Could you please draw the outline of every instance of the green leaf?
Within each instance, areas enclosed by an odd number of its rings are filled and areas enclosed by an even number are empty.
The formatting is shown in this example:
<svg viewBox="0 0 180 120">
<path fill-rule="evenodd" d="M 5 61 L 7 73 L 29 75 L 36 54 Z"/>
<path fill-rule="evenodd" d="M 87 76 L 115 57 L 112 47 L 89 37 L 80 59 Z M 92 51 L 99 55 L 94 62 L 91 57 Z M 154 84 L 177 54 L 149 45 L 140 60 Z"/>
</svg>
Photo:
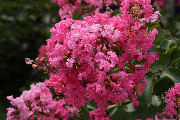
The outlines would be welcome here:
<svg viewBox="0 0 180 120">
<path fill-rule="evenodd" d="M 169 50 L 169 47 L 175 42 L 172 40 L 164 40 L 163 42 L 162 40 L 160 47 L 163 49 Z"/>
<path fill-rule="evenodd" d="M 160 68 L 165 68 L 169 65 L 170 61 L 170 53 L 167 54 L 159 55 L 159 60 L 155 62 L 155 63 L 152 68 L 153 72 L 154 71 Z"/>
<path fill-rule="evenodd" d="M 93 110 L 97 109 L 97 107 L 96 103 L 92 102 L 94 101 L 89 101 L 87 104 L 87 108 L 91 110 Z"/>
<path fill-rule="evenodd" d="M 180 58 L 180 49 L 174 49 L 171 55 L 171 59 L 173 60 L 179 58 Z"/>
<path fill-rule="evenodd" d="M 164 77 L 162 78 L 158 78 L 160 79 L 159 82 L 158 82 L 154 85 L 154 89 L 153 90 L 154 94 L 158 95 L 159 96 L 163 95 L 166 91 L 168 91 L 169 88 L 173 86 L 174 86 L 174 82 L 170 79 L 168 77 Z"/>
<path fill-rule="evenodd" d="M 153 84 L 153 82 L 155 78 L 155 74 L 154 74 L 150 72 L 146 74 L 146 81 L 148 84 L 144 90 L 142 97 L 143 97 L 147 106 L 149 106 L 151 104 L 152 98 Z"/>
<path fill-rule="evenodd" d="M 172 66 L 180 68 L 180 56 L 179 58 L 172 60 L 171 65 Z"/>
<path fill-rule="evenodd" d="M 180 70 L 175 69 L 171 68 L 167 69 L 166 70 L 162 72 L 162 76 L 160 77 L 165 77 L 165 76 L 169 77 L 172 81 L 176 83 L 179 82 L 180 82 Z"/>
<path fill-rule="evenodd" d="M 141 119 L 145 120 L 147 118 L 154 118 L 157 113 L 157 112 L 161 113 L 163 108 L 164 108 L 164 105 L 158 106 L 160 107 L 155 107 L 151 105 L 148 107 L 146 106 L 144 102 L 145 102 L 144 99 L 140 98 L 139 99 L 140 105 L 137 107 L 135 112 L 126 112 L 124 109 L 125 106 L 119 106 L 116 111 L 116 113 L 114 113 L 111 117 L 112 120 L 130 120 Z"/>
<path fill-rule="evenodd" d="M 143 96 L 145 100 L 145 102 L 147 105 L 148 106 L 149 106 L 152 100 L 152 92 L 153 88 L 152 83 L 152 79 L 150 80 L 148 80 L 147 84 L 148 82 L 148 84 L 145 89 L 143 93 Z"/>
<path fill-rule="evenodd" d="M 109 114 L 110 118 L 112 116 L 117 112 L 118 108 L 118 107 L 114 108 L 113 109 Z"/>
<path fill-rule="evenodd" d="M 171 56 L 171 66 L 178 68 L 180 67 L 180 50 L 175 49 L 172 53 Z"/>
</svg>

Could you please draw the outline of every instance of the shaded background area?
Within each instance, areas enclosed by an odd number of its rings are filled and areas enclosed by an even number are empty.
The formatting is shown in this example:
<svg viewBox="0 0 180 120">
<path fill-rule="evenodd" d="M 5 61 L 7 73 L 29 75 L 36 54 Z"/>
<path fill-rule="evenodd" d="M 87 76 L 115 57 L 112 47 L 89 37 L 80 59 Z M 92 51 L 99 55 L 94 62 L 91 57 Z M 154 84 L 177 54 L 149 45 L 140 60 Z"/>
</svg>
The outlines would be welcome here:
<svg viewBox="0 0 180 120">
<path fill-rule="evenodd" d="M 42 81 L 46 78 L 44 74 L 40 72 L 34 71 L 31 67 L 31 65 L 26 65 L 24 61 L 25 57 L 29 57 L 30 58 L 35 59 L 38 53 L 38 49 L 46 40 L 50 35 L 49 29 L 58 21 L 60 21 L 58 14 L 58 9 L 59 9 L 57 5 L 50 2 L 50 0 L 0 0 L 0 120 L 5 118 L 6 111 L 6 107 L 9 106 L 9 101 L 6 100 L 6 96 L 11 95 L 15 97 L 19 96 L 24 89 L 28 89 L 30 84 L 35 82 Z"/>
<path fill-rule="evenodd" d="M 37 57 L 38 52 L 38 48 L 43 44 L 44 44 L 46 39 L 51 35 L 49 31 L 51 27 L 53 27 L 56 22 L 60 20 L 58 13 L 59 7 L 55 4 L 51 3 L 50 0 L 0 0 L 0 120 L 4 120 L 6 117 L 6 109 L 9 105 L 9 101 L 6 100 L 6 96 L 12 95 L 15 97 L 19 96 L 23 90 L 28 89 L 31 83 L 33 83 L 45 80 L 47 77 L 43 73 L 35 71 L 31 68 L 31 65 L 26 65 L 24 61 L 25 57 L 28 57 L 33 59 Z M 180 5 L 174 4 L 172 8 L 162 9 L 162 13 L 170 15 L 161 18 L 162 23 L 161 24 L 164 29 L 170 30 L 171 34 L 176 37 L 180 39 Z"/>
</svg>

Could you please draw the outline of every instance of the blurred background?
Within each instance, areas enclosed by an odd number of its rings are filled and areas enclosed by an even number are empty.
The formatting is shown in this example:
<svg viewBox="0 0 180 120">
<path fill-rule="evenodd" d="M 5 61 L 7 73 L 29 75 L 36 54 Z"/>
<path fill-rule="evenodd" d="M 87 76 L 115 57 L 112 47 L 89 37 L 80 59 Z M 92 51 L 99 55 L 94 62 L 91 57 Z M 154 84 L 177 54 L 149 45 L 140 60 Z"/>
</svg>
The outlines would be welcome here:
<svg viewBox="0 0 180 120">
<path fill-rule="evenodd" d="M 38 49 L 43 43 L 45 45 L 46 39 L 50 37 L 50 33 L 49 31 L 51 27 L 53 27 L 56 22 L 60 21 L 60 16 L 59 18 L 58 13 L 59 7 L 55 4 L 51 3 L 50 0 L 0 0 L 0 120 L 4 120 L 6 117 L 6 108 L 11 104 L 6 100 L 6 96 L 12 95 L 15 97 L 19 96 L 23 90 L 29 89 L 30 84 L 45 80 L 47 77 L 44 73 L 38 72 L 32 69 L 31 65 L 26 65 L 24 61 L 25 57 L 35 59 L 38 53 Z M 169 30 L 171 35 L 175 37 L 180 38 L 180 3 L 179 5 L 180 0 L 166 0 L 160 7 L 156 5 L 156 8 L 161 10 L 162 15 L 161 20 L 161 27 Z"/>
<path fill-rule="evenodd" d="M 50 2 L 50 0 L 0 0 L 0 120 L 5 119 L 6 109 L 9 105 L 9 101 L 6 100 L 6 96 L 11 95 L 15 97 L 19 96 L 23 90 L 28 89 L 31 83 L 34 83 L 39 81 L 43 81 L 46 77 L 40 72 L 34 71 L 30 65 L 25 64 L 25 56 L 30 58 L 35 59 L 38 53 L 38 48 L 43 44 L 44 44 L 47 38 L 51 36 L 49 31 L 51 27 L 53 27 L 56 22 L 60 20 L 58 13 L 59 9 L 57 5 Z"/>
</svg>

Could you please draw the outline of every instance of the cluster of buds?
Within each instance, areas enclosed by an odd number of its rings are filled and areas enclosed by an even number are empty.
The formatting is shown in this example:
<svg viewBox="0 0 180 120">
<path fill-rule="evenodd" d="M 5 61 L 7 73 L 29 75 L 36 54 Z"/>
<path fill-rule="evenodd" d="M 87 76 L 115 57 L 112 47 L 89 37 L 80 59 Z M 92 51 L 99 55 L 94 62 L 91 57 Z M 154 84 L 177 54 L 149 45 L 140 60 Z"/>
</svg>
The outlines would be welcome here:
<svg viewBox="0 0 180 120">
<path fill-rule="evenodd" d="M 137 19 L 142 18 L 144 17 L 144 14 L 141 13 L 142 9 L 143 9 L 141 5 L 139 4 L 135 4 L 131 7 L 130 12 L 130 13 L 135 20 L 139 20 Z"/>
<path fill-rule="evenodd" d="M 46 73 L 48 73 L 51 69 L 51 71 L 56 72 L 56 69 L 54 68 L 50 68 L 49 63 L 48 65 L 47 61 L 45 57 L 39 57 L 34 60 L 28 59 L 30 58 L 25 58 L 26 65 L 27 64 L 32 64 L 32 68 L 39 71 L 43 71 L 42 70 Z"/>
<path fill-rule="evenodd" d="M 44 67 L 47 63 L 45 57 L 41 57 L 40 59 L 38 58 L 35 59 L 34 64 L 32 64 L 32 68 L 35 69 L 42 70 L 46 70 L 46 68 Z"/>
</svg>

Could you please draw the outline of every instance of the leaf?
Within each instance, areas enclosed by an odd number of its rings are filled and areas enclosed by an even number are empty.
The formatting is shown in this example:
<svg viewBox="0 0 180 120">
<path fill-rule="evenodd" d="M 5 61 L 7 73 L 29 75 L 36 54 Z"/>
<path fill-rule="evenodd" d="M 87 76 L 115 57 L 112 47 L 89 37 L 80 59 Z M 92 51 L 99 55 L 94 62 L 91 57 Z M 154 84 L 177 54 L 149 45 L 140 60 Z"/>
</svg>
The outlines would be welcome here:
<svg viewBox="0 0 180 120">
<path fill-rule="evenodd" d="M 110 118 L 112 116 L 117 112 L 118 108 L 119 107 L 117 107 L 113 109 L 109 114 Z"/>
<path fill-rule="evenodd" d="M 175 69 L 171 68 L 167 69 L 166 70 L 162 72 L 162 76 L 160 77 L 165 77 L 165 76 L 169 77 L 172 81 L 176 83 L 179 82 L 180 82 L 180 70 Z"/>
<path fill-rule="evenodd" d="M 160 79 L 159 82 L 158 82 L 154 85 L 154 89 L 153 90 L 154 94 L 158 95 L 159 96 L 160 96 L 166 92 L 166 90 L 167 92 L 169 88 L 173 86 L 174 86 L 174 82 L 170 79 L 168 77 L 164 77 L 162 78 L 158 78 Z"/>
<path fill-rule="evenodd" d="M 145 120 L 147 118 L 154 118 L 154 117 L 157 113 L 157 112 L 161 113 L 163 108 L 165 107 L 162 105 L 158 107 L 155 107 L 151 105 L 149 107 L 145 106 L 145 102 L 144 104 L 145 101 L 141 98 L 139 98 L 140 105 L 137 107 L 135 112 L 130 112 L 132 113 L 127 112 L 124 110 L 124 106 L 120 106 L 116 109 L 116 113 L 114 113 L 111 117 L 112 120 L 130 120 L 141 119 Z"/>
<path fill-rule="evenodd" d="M 97 107 L 96 103 L 92 102 L 94 101 L 89 101 L 87 104 L 87 108 L 91 110 L 93 110 L 97 109 Z"/>
<path fill-rule="evenodd" d="M 180 67 L 180 50 L 175 49 L 172 53 L 171 56 L 171 66 L 178 67 Z"/>
<path fill-rule="evenodd" d="M 159 55 L 159 60 L 155 62 L 155 63 L 152 68 L 152 71 L 156 71 L 154 70 L 161 68 L 165 68 L 169 65 L 170 61 L 170 53 L 167 54 Z"/>
<path fill-rule="evenodd" d="M 142 96 L 144 99 L 147 106 L 149 106 L 152 100 L 152 96 L 153 86 L 153 81 L 155 76 L 156 75 L 150 72 L 146 74 L 146 81 L 148 84 L 144 90 L 143 94 L 142 95 Z"/>
<path fill-rule="evenodd" d="M 169 50 L 169 47 L 175 42 L 172 40 L 164 40 L 163 42 L 162 40 L 160 47 L 163 49 Z"/>
<path fill-rule="evenodd" d="M 171 66 L 178 67 L 179 69 L 180 65 L 180 57 L 174 60 L 172 60 L 171 65 Z"/>
<path fill-rule="evenodd" d="M 143 97 L 145 100 L 145 104 L 146 102 L 147 106 L 149 106 L 152 100 L 152 92 L 153 88 L 152 83 L 152 79 L 150 80 L 148 80 L 147 84 L 148 82 L 148 84 L 145 89 L 143 93 Z"/>
</svg>

